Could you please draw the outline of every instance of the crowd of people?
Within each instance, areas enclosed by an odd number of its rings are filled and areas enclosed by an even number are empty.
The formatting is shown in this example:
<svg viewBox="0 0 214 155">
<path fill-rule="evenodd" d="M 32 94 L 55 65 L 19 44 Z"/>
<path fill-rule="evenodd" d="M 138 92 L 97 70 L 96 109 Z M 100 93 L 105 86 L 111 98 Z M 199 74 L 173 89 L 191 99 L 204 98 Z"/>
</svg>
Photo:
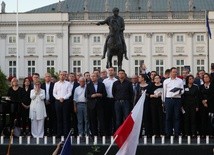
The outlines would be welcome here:
<svg viewBox="0 0 214 155">
<path fill-rule="evenodd" d="M 87 135 L 92 136 L 111 136 L 123 122 L 144 92 L 146 93 L 146 97 L 144 105 L 143 117 L 141 135 L 153 136 L 151 135 L 159 136 L 163 135 L 170 136 L 186 135 L 194 136 L 198 135 L 205 136 L 207 135 L 214 136 L 214 86 L 212 80 L 212 74 L 205 73 L 204 69 L 199 71 L 196 77 L 190 74 L 188 69 L 184 69 L 181 77 L 177 77 L 177 69 L 174 67 L 166 70 L 163 76 L 158 75 L 156 71 L 149 71 L 143 66 L 140 74 L 128 78 L 125 71 L 121 69 L 116 74 L 113 67 L 103 70 L 95 70 L 91 73 L 87 72 L 83 73 L 68 73 L 62 70 L 59 74 L 58 81 L 52 78 L 50 73 L 45 74 L 43 83 L 41 83 L 39 74 L 35 72 L 32 76 L 32 81 L 26 77 L 23 82 L 23 86 L 20 87 L 16 78 L 11 79 L 11 86 L 8 91 L 7 100 L 10 106 L 10 127 L 13 128 L 15 119 L 19 123 L 15 124 L 20 127 L 22 135 L 30 135 L 41 138 L 45 135 L 50 136 L 54 135 L 58 137 L 67 136 L 71 129 L 74 136 L 83 136 Z M 5 118 L 2 123 L 5 125 Z"/>
</svg>

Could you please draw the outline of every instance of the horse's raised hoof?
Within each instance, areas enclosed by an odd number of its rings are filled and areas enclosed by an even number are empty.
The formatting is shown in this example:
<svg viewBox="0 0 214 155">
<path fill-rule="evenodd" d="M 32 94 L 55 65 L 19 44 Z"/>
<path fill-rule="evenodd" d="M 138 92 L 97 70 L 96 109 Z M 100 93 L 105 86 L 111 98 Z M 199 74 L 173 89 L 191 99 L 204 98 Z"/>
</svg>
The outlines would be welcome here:
<svg viewBox="0 0 214 155">
<path fill-rule="evenodd" d="M 100 59 L 105 59 L 105 56 L 104 56 Z"/>
<path fill-rule="evenodd" d="M 126 58 L 124 59 L 129 60 L 127 56 L 124 57 Z"/>
</svg>

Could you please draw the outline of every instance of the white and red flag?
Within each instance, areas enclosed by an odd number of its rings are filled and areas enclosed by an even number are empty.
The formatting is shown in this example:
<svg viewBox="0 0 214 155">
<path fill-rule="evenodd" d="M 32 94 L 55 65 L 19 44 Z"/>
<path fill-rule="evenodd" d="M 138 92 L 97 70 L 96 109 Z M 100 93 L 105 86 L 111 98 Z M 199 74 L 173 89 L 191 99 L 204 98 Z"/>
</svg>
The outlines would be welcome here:
<svg viewBox="0 0 214 155">
<path fill-rule="evenodd" d="M 123 123 L 117 130 L 114 135 L 115 141 L 119 148 L 119 150 L 116 155 L 135 155 L 137 148 L 137 147 L 139 140 L 139 136 L 142 122 L 143 112 L 145 97 L 146 92 L 144 92 L 133 109 L 129 115 Z"/>
</svg>

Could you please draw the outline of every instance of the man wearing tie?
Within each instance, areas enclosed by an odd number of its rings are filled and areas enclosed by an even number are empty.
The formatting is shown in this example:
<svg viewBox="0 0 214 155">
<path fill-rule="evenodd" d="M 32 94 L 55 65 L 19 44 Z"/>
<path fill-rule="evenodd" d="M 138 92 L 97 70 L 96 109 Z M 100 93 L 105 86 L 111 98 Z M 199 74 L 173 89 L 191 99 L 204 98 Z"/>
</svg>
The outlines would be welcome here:
<svg viewBox="0 0 214 155">
<path fill-rule="evenodd" d="M 91 74 L 91 79 L 90 83 L 87 84 L 86 91 L 87 104 L 89 121 L 90 126 L 89 126 L 93 137 L 98 135 L 98 125 L 99 123 L 100 135 L 102 136 L 105 134 L 104 119 L 103 99 L 106 98 L 107 94 L 106 92 L 105 85 L 101 82 L 98 81 L 98 75 L 94 73 Z"/>
<path fill-rule="evenodd" d="M 54 83 L 51 82 L 51 75 L 50 73 L 46 73 L 45 76 L 45 81 L 42 85 L 41 88 L 45 90 L 45 100 L 46 110 L 47 116 L 45 122 L 45 133 L 49 135 L 56 134 L 56 128 L 57 130 L 56 125 L 57 127 L 56 122 L 56 116 L 55 103 L 55 99 L 53 95 L 53 91 Z"/>
</svg>

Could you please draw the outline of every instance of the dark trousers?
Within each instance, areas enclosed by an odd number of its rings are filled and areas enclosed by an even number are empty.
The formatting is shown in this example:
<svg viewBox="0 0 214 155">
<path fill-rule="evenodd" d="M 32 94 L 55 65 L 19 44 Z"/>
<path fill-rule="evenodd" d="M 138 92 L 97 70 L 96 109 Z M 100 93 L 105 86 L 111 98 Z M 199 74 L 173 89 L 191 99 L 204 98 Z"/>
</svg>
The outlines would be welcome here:
<svg viewBox="0 0 214 155">
<path fill-rule="evenodd" d="M 48 134 L 52 135 L 53 134 L 55 135 L 57 132 L 57 123 L 56 114 L 55 103 L 51 103 L 47 105 L 46 106 L 46 110 L 47 116 L 45 120 L 45 133 Z"/>
<path fill-rule="evenodd" d="M 95 107 L 93 109 L 89 108 L 87 108 L 88 110 L 89 126 L 89 127 L 91 131 L 92 136 L 98 136 L 98 124 L 99 126 L 99 131 L 101 136 L 105 135 L 104 119 L 104 115 L 103 104 L 101 103 L 96 103 Z"/>
<path fill-rule="evenodd" d="M 129 104 L 128 100 L 119 100 L 115 101 L 115 106 L 114 104 L 115 109 L 116 123 L 116 128 L 117 130 L 122 123 L 123 123 L 124 119 L 127 119 L 125 118 L 129 115 L 130 111 L 130 102 Z"/>
<path fill-rule="evenodd" d="M 208 134 L 209 129 L 208 128 L 208 111 L 206 107 L 200 107 L 199 111 L 200 113 L 200 127 L 201 125 L 200 130 L 200 135 L 204 136 Z"/>
<path fill-rule="evenodd" d="M 104 103 L 104 117 L 105 127 L 105 131 L 107 136 L 111 136 L 112 134 L 113 132 L 114 134 L 115 128 L 115 117 L 114 104 L 115 100 L 112 98 L 107 98 Z"/>
<path fill-rule="evenodd" d="M 191 105 L 191 103 L 186 103 L 190 105 L 186 106 L 184 106 L 184 112 L 185 110 L 184 119 L 184 129 L 185 135 L 195 135 L 196 133 L 196 109 L 195 105 Z M 194 102 L 193 104 L 195 104 Z"/>
<path fill-rule="evenodd" d="M 71 127 L 73 131 L 72 135 L 73 135 L 77 136 L 78 134 L 78 129 L 77 125 L 78 125 L 77 115 L 74 111 L 74 105 L 73 100 L 69 101 L 71 102 Z"/>
<path fill-rule="evenodd" d="M 163 133 L 163 121 L 162 102 L 160 98 L 160 100 L 156 99 L 158 100 L 154 100 L 152 103 L 152 100 L 150 104 L 151 110 L 152 126 L 153 135 L 162 135 Z"/>
<path fill-rule="evenodd" d="M 166 116 L 166 134 L 168 135 L 172 135 L 173 133 L 173 127 L 174 129 L 174 133 L 176 136 L 180 134 L 180 117 L 181 103 L 181 99 L 166 98 L 165 100 Z"/>
<path fill-rule="evenodd" d="M 142 124 L 141 131 L 140 135 L 142 135 L 142 128 L 146 129 L 145 130 L 145 135 L 150 136 L 152 135 L 152 123 L 151 112 L 151 108 L 150 103 L 148 99 L 149 98 L 146 98 L 144 104 L 143 117 L 142 121 L 143 120 Z"/>
<path fill-rule="evenodd" d="M 29 118 L 29 109 L 25 109 L 24 107 L 19 108 L 21 109 L 20 115 L 21 119 L 20 117 L 21 123 L 21 127 L 23 128 L 23 132 L 29 132 L 30 133 L 31 124 L 31 120 Z M 28 127 L 28 131 L 26 130 Z"/>
<path fill-rule="evenodd" d="M 56 105 L 55 103 L 56 108 L 57 122 L 57 136 L 63 136 L 61 135 L 67 136 L 68 132 L 69 134 L 70 126 L 70 117 L 71 119 L 70 112 L 70 104 L 69 100 L 64 100 L 64 102 L 62 103 L 58 100 L 56 100 Z"/>
</svg>

